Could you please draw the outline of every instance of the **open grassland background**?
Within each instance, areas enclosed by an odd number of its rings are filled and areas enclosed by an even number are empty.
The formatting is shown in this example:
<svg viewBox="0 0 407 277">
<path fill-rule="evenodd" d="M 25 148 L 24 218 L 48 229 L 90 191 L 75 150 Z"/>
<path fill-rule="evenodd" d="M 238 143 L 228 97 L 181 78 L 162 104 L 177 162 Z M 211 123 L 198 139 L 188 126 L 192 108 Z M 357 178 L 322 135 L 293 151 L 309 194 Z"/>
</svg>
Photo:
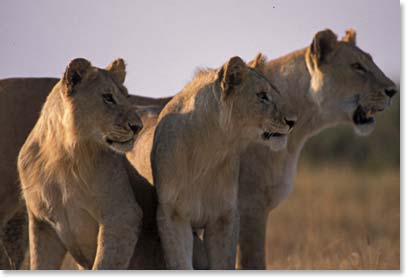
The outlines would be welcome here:
<svg viewBox="0 0 407 277">
<path fill-rule="evenodd" d="M 307 143 L 302 155 L 294 188 L 288 199 L 271 213 L 268 229 L 269 244 L 267 245 L 268 255 L 268 268 L 275 269 L 400 269 L 400 106 L 398 98 L 389 110 L 378 116 L 376 130 L 369 137 L 357 137 L 349 126 L 330 129 L 313 138 Z"/>
<path fill-rule="evenodd" d="M 302 167 L 297 177 L 294 191 L 290 194 L 289 198 L 271 213 L 268 229 L 269 244 L 267 245 L 268 253 L 268 269 L 399 269 L 400 257 L 400 188 L 399 170 L 395 169 L 388 169 L 381 171 L 358 171 L 349 167 L 341 167 L 329 165 L 321 168 Z"/>
</svg>

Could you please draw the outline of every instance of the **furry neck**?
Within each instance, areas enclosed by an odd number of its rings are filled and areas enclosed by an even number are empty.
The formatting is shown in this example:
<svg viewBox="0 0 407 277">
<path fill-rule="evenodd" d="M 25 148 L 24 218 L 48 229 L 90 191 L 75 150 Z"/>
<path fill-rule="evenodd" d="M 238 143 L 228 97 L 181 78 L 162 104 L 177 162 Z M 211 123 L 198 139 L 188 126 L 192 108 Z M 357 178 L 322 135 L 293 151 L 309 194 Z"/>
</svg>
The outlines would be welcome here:
<svg viewBox="0 0 407 277">
<path fill-rule="evenodd" d="M 242 151 L 249 142 L 246 129 L 242 127 L 242 120 L 238 120 L 233 117 L 233 99 L 222 99 L 222 92 L 217 82 L 215 81 L 207 86 L 195 96 L 194 109 L 191 116 L 195 118 L 194 123 L 198 122 L 199 126 L 194 126 L 200 130 L 199 134 L 200 138 L 196 138 L 203 143 L 199 145 L 205 144 L 208 148 L 218 147 L 218 152 L 227 152 L 231 154 L 237 154 Z"/>
<path fill-rule="evenodd" d="M 315 93 L 323 93 L 323 87 L 318 87 L 319 91 L 315 92 L 315 76 L 311 75 L 309 64 L 307 64 L 308 47 L 282 57 L 268 62 L 266 68 L 266 75 L 282 92 L 288 102 L 297 113 L 298 119 L 295 127 L 289 137 L 288 147 L 288 151 L 293 152 L 299 152 L 306 139 L 316 134 L 326 127 L 336 124 L 324 116 L 324 111 L 315 98 Z"/>
<path fill-rule="evenodd" d="M 61 84 L 59 82 L 49 95 L 41 113 L 40 119 L 35 127 L 38 130 L 36 140 L 38 143 L 40 151 L 39 154 L 43 157 L 46 162 L 44 165 L 44 171 L 54 175 L 59 179 L 71 180 L 70 175 L 84 184 L 91 177 L 89 176 L 90 168 L 94 165 L 101 150 L 100 146 L 89 140 L 79 139 L 79 135 L 75 131 L 74 125 L 69 108 L 69 104 L 63 97 L 60 88 Z"/>
</svg>

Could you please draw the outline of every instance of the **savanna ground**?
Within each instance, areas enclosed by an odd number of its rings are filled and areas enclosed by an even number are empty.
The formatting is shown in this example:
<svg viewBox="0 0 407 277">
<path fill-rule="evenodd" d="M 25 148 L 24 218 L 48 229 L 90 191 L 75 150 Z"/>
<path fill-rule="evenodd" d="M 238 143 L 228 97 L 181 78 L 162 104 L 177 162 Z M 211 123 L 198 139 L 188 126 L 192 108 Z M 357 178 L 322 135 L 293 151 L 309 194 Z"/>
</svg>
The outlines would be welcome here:
<svg viewBox="0 0 407 277">
<path fill-rule="evenodd" d="M 289 198 L 273 211 L 270 218 L 268 232 L 269 242 L 267 246 L 269 254 L 267 264 L 269 269 L 381 269 L 400 269 L 400 181 L 398 169 L 387 169 L 379 171 L 359 171 L 349 167 L 328 165 L 323 167 L 313 167 L 305 166 L 300 169 L 296 181 L 295 187 Z"/>
</svg>

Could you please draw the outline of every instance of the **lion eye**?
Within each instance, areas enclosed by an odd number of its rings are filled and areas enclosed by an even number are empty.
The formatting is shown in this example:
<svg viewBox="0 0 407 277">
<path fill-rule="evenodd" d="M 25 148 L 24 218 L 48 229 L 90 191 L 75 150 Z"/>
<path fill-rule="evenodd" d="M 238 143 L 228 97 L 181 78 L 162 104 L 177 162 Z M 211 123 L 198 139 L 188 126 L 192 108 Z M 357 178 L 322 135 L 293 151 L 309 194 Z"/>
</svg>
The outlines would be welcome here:
<svg viewBox="0 0 407 277">
<path fill-rule="evenodd" d="M 116 101 L 114 99 L 112 94 L 103 94 L 102 97 L 103 97 L 103 101 L 107 104 L 116 104 Z"/>
<path fill-rule="evenodd" d="M 361 64 L 357 62 L 358 63 L 353 63 L 351 66 L 353 69 L 357 71 L 362 73 L 366 73 L 367 71 Z"/>
<path fill-rule="evenodd" d="M 265 104 L 270 102 L 270 100 L 266 92 L 259 92 L 256 94 L 260 101 L 260 102 Z"/>
</svg>

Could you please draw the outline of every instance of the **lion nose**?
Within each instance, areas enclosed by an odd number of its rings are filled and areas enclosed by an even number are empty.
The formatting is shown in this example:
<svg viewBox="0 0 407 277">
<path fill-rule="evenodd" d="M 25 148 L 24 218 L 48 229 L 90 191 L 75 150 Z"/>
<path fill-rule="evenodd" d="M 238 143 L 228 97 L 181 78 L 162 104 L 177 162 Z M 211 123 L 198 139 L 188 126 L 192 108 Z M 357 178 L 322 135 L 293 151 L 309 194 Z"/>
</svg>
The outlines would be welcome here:
<svg viewBox="0 0 407 277">
<path fill-rule="evenodd" d="M 294 126 L 296 122 L 296 120 L 294 119 L 288 119 L 286 118 L 284 119 L 286 123 L 289 127 L 289 129 L 292 129 Z"/>
<path fill-rule="evenodd" d="M 133 124 L 129 123 L 129 127 L 135 135 L 136 134 L 143 128 L 143 125 L 141 124 Z"/>
<path fill-rule="evenodd" d="M 388 97 L 392 98 L 397 92 L 398 91 L 394 88 L 388 88 L 390 89 L 385 89 L 385 93 Z"/>
</svg>

